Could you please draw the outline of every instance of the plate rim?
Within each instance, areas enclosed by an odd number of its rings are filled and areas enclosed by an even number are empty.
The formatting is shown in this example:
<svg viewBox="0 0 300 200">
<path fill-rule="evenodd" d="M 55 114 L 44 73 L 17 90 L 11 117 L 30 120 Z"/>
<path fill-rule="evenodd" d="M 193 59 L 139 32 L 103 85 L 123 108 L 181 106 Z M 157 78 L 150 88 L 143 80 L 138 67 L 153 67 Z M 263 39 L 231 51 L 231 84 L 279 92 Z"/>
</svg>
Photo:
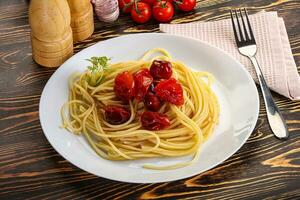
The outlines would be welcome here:
<svg viewBox="0 0 300 200">
<path fill-rule="evenodd" d="M 242 64 L 236 59 L 231 55 L 223 50 L 204 41 L 189 37 L 184 36 L 180 36 L 166 33 L 136 33 L 132 34 L 127 34 L 100 41 L 94 44 L 89 46 L 74 54 L 69 58 L 65 62 L 59 66 L 47 81 L 42 91 L 39 103 L 39 119 L 40 123 L 43 133 L 47 140 L 51 145 L 54 150 L 61 156 L 70 163 L 76 167 L 84 171 L 99 177 L 115 181 L 131 183 L 159 183 L 180 180 L 198 175 L 210 170 L 223 163 L 231 157 L 238 151 L 239 151 L 249 138 L 253 132 L 256 126 L 258 120 L 260 107 L 260 100 L 258 91 L 254 80 L 246 69 L 243 64 Z M 49 83 L 52 78 L 63 69 L 63 66 L 67 64 L 74 57 L 80 55 L 102 42 L 106 42 L 120 38 L 133 37 L 139 35 L 150 35 L 167 37 L 180 38 L 184 39 L 193 40 L 198 43 L 202 43 L 202 44 L 218 51 L 224 54 L 236 63 L 241 70 L 245 72 L 249 79 L 249 83 L 255 88 L 255 98 L 257 103 L 254 122 L 251 125 L 248 136 L 243 139 L 240 145 L 230 154 L 222 159 L 222 161 L 208 167 L 204 168 L 204 170 L 186 175 L 179 178 L 173 178 L 166 180 L 157 180 L 153 181 L 141 180 L 137 181 L 127 180 L 123 180 L 116 178 L 112 176 L 101 176 L 93 172 L 86 170 L 68 157 L 71 157 L 58 151 L 56 146 L 54 143 L 45 132 L 44 124 L 42 118 L 41 114 L 43 97 L 45 96 L 45 93 L 50 84 Z"/>
</svg>

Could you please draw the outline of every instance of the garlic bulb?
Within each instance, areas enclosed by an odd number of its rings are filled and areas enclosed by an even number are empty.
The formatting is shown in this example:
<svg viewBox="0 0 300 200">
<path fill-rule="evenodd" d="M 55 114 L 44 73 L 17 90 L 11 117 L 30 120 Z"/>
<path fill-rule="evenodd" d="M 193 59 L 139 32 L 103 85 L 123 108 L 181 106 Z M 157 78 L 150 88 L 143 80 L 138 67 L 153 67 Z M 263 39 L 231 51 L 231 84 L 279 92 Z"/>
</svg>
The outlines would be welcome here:
<svg viewBox="0 0 300 200">
<path fill-rule="evenodd" d="M 97 16 L 100 21 L 108 22 L 112 22 L 116 20 L 117 19 L 119 15 L 119 11 L 118 0 L 93 0 L 91 1 L 94 5 L 95 12 Z"/>
</svg>

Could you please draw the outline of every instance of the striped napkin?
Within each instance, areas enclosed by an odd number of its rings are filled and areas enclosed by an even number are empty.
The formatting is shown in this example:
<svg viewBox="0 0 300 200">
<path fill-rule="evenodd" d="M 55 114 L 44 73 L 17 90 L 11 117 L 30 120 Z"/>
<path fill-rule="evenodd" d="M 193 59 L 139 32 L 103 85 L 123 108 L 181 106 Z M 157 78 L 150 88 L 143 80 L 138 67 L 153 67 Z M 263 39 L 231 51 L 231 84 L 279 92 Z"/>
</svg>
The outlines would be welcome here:
<svg viewBox="0 0 300 200">
<path fill-rule="evenodd" d="M 256 40 L 258 47 L 257 55 L 256 56 L 260 65 L 265 78 L 270 88 L 280 94 L 293 100 L 300 100 L 300 79 L 294 59 L 292 54 L 290 45 L 284 22 L 282 18 L 277 16 L 277 12 L 267 12 L 263 11 L 256 14 L 249 16 Z M 182 24 L 160 24 L 160 31 L 172 34 L 195 38 L 201 40 L 226 51 L 239 61 L 245 66 L 256 82 L 258 81 L 254 68 L 249 59 L 239 54 L 235 41 L 231 22 L 230 18 L 222 20 L 209 22 L 197 22 Z"/>
</svg>

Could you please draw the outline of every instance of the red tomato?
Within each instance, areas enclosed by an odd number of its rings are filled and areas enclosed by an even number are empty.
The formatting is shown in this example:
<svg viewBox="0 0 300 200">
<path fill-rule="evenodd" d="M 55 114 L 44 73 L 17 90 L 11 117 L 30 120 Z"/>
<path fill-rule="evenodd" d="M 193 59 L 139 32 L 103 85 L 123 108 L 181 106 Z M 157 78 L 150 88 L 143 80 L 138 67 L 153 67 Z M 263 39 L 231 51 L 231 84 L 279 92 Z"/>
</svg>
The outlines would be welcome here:
<svg viewBox="0 0 300 200">
<path fill-rule="evenodd" d="M 162 22 L 169 22 L 172 18 L 174 14 L 174 8 L 172 4 L 170 2 L 166 1 L 159 1 L 155 3 L 154 4 L 152 9 L 153 15 L 153 16 L 157 21 Z"/>
<path fill-rule="evenodd" d="M 151 111 L 158 111 L 160 108 L 162 104 L 161 100 L 158 97 L 158 96 L 153 93 L 154 92 L 148 91 L 144 99 L 144 104 L 147 109 Z"/>
<path fill-rule="evenodd" d="M 153 1 L 156 2 L 167 1 L 172 4 L 173 2 L 173 0 L 155 0 L 157 1 Z"/>
<path fill-rule="evenodd" d="M 152 5 L 157 1 L 155 0 L 141 0 L 141 2 L 148 3 L 146 4 Z"/>
<path fill-rule="evenodd" d="M 170 122 L 167 116 L 167 115 L 155 112 L 153 112 L 145 111 L 141 116 L 141 122 L 143 127 L 149 130 L 160 130 L 168 127 L 169 125 L 170 127 Z"/>
<path fill-rule="evenodd" d="M 156 79 L 169 79 L 172 75 L 172 64 L 168 61 L 166 61 L 154 60 L 150 68 L 151 75 Z"/>
<path fill-rule="evenodd" d="M 150 20 L 151 16 L 151 9 L 149 5 L 143 2 L 139 2 L 135 5 L 133 5 L 133 7 L 131 11 L 131 16 L 133 20 L 134 21 L 138 23 L 144 23 Z"/>
<path fill-rule="evenodd" d="M 121 124 L 129 120 L 131 114 L 124 108 L 120 106 L 116 106 L 110 105 L 112 106 L 106 106 L 108 107 L 104 108 L 105 112 L 105 118 L 108 123 L 115 125 Z"/>
<path fill-rule="evenodd" d="M 170 79 L 161 81 L 156 85 L 155 90 L 157 96 L 161 99 L 170 103 L 180 106 L 184 104 L 183 91 L 181 84 L 177 82 L 177 80 L 173 78 Z"/>
<path fill-rule="evenodd" d="M 178 8 L 183 11 L 186 12 L 193 10 L 196 5 L 196 0 L 183 0 L 180 2 L 176 4 L 178 4 Z"/>
<path fill-rule="evenodd" d="M 118 0 L 120 10 L 121 10 L 125 13 L 129 13 L 131 12 L 134 1 L 132 0 Z"/>
<path fill-rule="evenodd" d="M 149 70 L 145 68 L 140 70 L 134 74 L 135 90 L 135 96 L 138 101 L 141 101 L 145 96 L 149 88 L 153 81 L 153 77 L 151 75 Z"/>
<path fill-rule="evenodd" d="M 117 97 L 126 102 L 131 99 L 134 95 L 134 84 L 135 86 L 133 75 L 127 71 L 126 71 L 117 75 L 115 79 L 114 91 Z"/>
</svg>

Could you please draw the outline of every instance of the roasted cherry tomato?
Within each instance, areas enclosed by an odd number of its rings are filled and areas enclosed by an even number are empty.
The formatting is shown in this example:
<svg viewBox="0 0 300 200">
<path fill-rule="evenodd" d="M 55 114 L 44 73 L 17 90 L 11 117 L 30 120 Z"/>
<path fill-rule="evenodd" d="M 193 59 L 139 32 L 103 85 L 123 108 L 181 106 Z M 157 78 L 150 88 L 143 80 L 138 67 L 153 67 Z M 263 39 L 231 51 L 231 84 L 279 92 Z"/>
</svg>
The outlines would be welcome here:
<svg viewBox="0 0 300 200">
<path fill-rule="evenodd" d="M 133 96 L 134 98 L 134 84 L 135 86 L 133 75 L 127 71 L 126 71 L 117 75 L 115 79 L 114 91 L 117 97 L 126 102 L 132 98 Z"/>
<path fill-rule="evenodd" d="M 177 80 L 173 78 L 169 79 L 160 81 L 156 86 L 154 90 L 156 94 L 160 99 L 165 101 L 176 105 L 179 106 L 183 105 L 184 101 L 183 94 L 183 90 L 181 84 L 177 82 Z"/>
<path fill-rule="evenodd" d="M 149 130 L 160 130 L 166 128 L 170 126 L 170 122 L 167 116 L 167 115 L 155 112 L 145 111 L 141 116 L 141 122 L 143 127 Z"/>
<path fill-rule="evenodd" d="M 153 81 L 153 77 L 151 76 L 150 71 L 146 68 L 142 68 L 144 69 L 141 69 L 134 74 L 135 90 L 134 92 L 135 94 L 136 99 L 139 101 L 143 100 L 149 88 Z"/>
<path fill-rule="evenodd" d="M 172 75 L 172 64 L 170 62 L 166 61 L 154 60 L 150 68 L 151 75 L 156 79 L 169 79 Z"/>
<path fill-rule="evenodd" d="M 134 21 L 138 23 L 144 23 L 150 20 L 151 16 L 151 9 L 149 5 L 143 2 L 137 2 L 137 3 L 133 5 L 133 7 L 131 11 L 131 16 L 133 20 Z"/>
<path fill-rule="evenodd" d="M 162 22 L 169 22 L 173 17 L 174 13 L 174 9 L 173 4 L 165 0 L 161 1 L 158 1 L 153 4 L 152 13 L 153 11 L 153 16 L 157 21 Z"/>
<path fill-rule="evenodd" d="M 179 9 L 185 12 L 187 12 L 193 10 L 196 5 L 196 0 L 182 0 L 177 3 Z"/>
<path fill-rule="evenodd" d="M 118 125 L 123 123 L 129 120 L 131 114 L 124 108 L 120 106 L 116 106 L 110 105 L 112 106 L 106 106 L 108 107 L 104 108 L 105 112 L 105 118 L 107 122 L 114 125 Z"/>
<path fill-rule="evenodd" d="M 147 109 L 151 111 L 158 111 L 160 108 L 162 104 L 162 102 L 157 95 L 156 96 L 153 92 L 149 91 L 148 91 L 144 99 L 144 104 Z"/>
<path fill-rule="evenodd" d="M 125 13 L 129 13 L 131 12 L 134 1 L 135 0 L 118 0 L 120 10 L 121 10 Z"/>
</svg>

